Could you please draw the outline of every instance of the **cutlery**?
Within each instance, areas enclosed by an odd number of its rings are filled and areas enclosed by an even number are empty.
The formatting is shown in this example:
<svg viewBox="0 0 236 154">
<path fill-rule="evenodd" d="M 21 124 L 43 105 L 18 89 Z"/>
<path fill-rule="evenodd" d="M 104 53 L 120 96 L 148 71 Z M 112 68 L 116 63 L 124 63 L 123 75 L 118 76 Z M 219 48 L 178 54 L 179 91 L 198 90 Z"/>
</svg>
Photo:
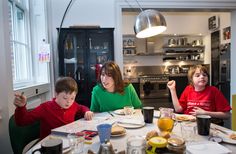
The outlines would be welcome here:
<svg viewBox="0 0 236 154">
<path fill-rule="evenodd" d="M 140 126 L 144 124 L 138 123 L 131 123 L 133 122 L 129 123 L 131 122 L 118 121 L 117 123 L 123 124 L 136 125 Z"/>
<path fill-rule="evenodd" d="M 115 117 L 111 112 L 107 112 L 113 117 Z"/>
<path fill-rule="evenodd" d="M 212 128 L 214 129 L 221 132 L 226 135 L 230 135 L 229 134 L 228 132 L 218 128 Z"/>
</svg>

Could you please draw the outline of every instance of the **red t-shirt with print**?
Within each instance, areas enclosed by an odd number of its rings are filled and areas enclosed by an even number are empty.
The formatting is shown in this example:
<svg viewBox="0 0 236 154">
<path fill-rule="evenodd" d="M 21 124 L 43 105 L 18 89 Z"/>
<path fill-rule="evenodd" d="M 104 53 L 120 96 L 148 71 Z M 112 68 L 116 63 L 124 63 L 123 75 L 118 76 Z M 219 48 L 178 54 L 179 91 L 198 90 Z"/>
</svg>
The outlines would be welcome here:
<svg viewBox="0 0 236 154">
<path fill-rule="evenodd" d="M 189 114 L 192 111 L 194 107 L 199 107 L 207 111 L 214 111 L 227 112 L 231 110 L 231 108 L 228 102 L 221 92 L 215 87 L 213 86 L 206 86 L 206 88 L 202 91 L 195 91 L 193 86 L 189 85 L 188 85 L 183 92 L 179 100 L 181 106 L 182 106 L 184 115 L 185 114 Z"/>
</svg>

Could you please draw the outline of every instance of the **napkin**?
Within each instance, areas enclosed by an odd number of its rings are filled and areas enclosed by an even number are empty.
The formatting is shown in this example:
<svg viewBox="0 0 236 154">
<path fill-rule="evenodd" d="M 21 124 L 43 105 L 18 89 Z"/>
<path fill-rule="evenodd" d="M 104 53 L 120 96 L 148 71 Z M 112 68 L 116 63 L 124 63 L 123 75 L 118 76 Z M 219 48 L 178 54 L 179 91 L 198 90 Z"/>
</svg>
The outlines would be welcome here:
<svg viewBox="0 0 236 154">
<path fill-rule="evenodd" d="M 140 120 L 136 119 L 121 119 L 123 120 L 119 120 L 118 123 L 128 124 L 137 125 L 143 125 L 144 122 Z"/>
<path fill-rule="evenodd" d="M 187 154 L 227 154 L 232 153 L 232 151 L 221 145 L 219 143 L 207 141 L 202 141 L 204 142 L 200 142 L 187 145 L 186 152 L 187 150 Z"/>
</svg>

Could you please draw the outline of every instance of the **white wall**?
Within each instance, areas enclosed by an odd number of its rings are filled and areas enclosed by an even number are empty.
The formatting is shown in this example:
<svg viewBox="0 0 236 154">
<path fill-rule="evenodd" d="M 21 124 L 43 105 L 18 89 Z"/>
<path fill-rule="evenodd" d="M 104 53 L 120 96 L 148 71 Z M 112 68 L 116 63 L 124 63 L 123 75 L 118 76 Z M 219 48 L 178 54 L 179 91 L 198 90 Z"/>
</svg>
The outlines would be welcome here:
<svg viewBox="0 0 236 154">
<path fill-rule="evenodd" d="M 116 0 L 74 0 L 73 4 L 72 5 L 68 11 L 63 23 L 62 27 L 67 27 L 77 25 L 83 25 L 81 26 L 90 25 L 98 25 L 101 27 L 106 28 L 111 27 L 115 27 L 115 8 L 114 1 Z M 59 28 L 61 23 L 62 18 L 66 8 L 69 2 L 69 0 L 51 0 L 49 4 L 51 8 L 48 10 L 51 15 L 49 18 L 51 19 L 49 27 L 52 31 L 51 36 L 51 38 L 53 42 L 53 47 L 54 57 L 58 57 L 57 50 L 56 42 L 57 40 L 57 32 L 56 28 Z M 58 58 L 54 59 L 55 78 L 59 77 L 58 76 Z M 115 59 L 117 56 L 119 55 L 115 55 Z"/>
<path fill-rule="evenodd" d="M 165 17 L 167 25 L 167 30 L 161 34 L 175 34 L 184 35 L 188 34 L 195 35 L 200 33 L 204 35 L 205 35 L 209 34 L 208 27 L 208 22 L 209 14 L 211 13 L 193 12 L 161 12 L 164 17 Z M 123 34 L 134 34 L 133 26 L 135 22 L 136 17 L 138 14 L 133 12 L 127 13 L 129 12 L 124 12 L 122 18 L 122 24 Z"/>
<path fill-rule="evenodd" d="M 201 33 L 204 37 L 203 36 L 203 41 L 205 45 L 204 64 L 210 64 L 211 62 L 211 48 L 210 44 L 211 40 L 210 35 L 211 31 L 208 30 L 208 18 L 214 15 L 216 15 L 220 17 L 221 24 L 220 25 L 220 29 L 224 29 L 221 27 L 225 27 L 230 25 L 230 13 L 224 13 L 220 12 L 216 13 L 206 12 L 162 12 L 162 13 L 166 20 L 167 24 L 167 30 L 162 34 L 169 34 L 174 35 L 172 34 L 183 35 L 196 35 Z M 139 57 L 137 57 L 139 56 L 127 58 L 131 63 L 135 58 L 135 63 L 134 63 L 130 65 L 137 66 L 146 66 L 161 65 L 165 65 L 162 60 L 163 57 L 159 55 L 160 56 L 151 56 L 143 57 L 145 56 Z M 134 34 L 133 27 L 137 13 L 133 12 L 124 12 L 122 18 L 122 29 L 123 34 Z"/>
<path fill-rule="evenodd" d="M 10 52 L 9 31 L 8 26 L 9 28 L 8 21 L 8 1 L 3 0 L 5 1 L 0 1 L 0 48 L 0 78 L 0 118 L 0 153 L 5 154 L 12 153 L 8 132 L 8 122 L 10 110 L 14 109 L 12 104 L 13 100 L 12 76 L 11 61 L 10 62 L 11 57 Z"/>
</svg>

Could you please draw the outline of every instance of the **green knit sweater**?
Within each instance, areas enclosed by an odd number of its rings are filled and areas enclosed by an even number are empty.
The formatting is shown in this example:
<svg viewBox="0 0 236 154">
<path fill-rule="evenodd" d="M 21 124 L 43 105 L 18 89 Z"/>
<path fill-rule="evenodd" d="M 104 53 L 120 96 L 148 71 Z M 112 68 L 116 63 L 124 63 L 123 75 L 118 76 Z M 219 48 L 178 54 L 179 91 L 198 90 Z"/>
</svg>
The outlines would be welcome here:
<svg viewBox="0 0 236 154">
<path fill-rule="evenodd" d="M 90 110 L 96 112 L 100 112 L 111 111 L 119 109 L 121 109 L 125 106 L 134 106 L 134 108 L 141 108 L 142 106 L 142 104 L 132 84 L 128 84 L 125 88 L 124 94 L 114 93 L 109 92 L 102 88 L 101 85 L 97 85 L 93 88 L 92 95 L 91 105 Z"/>
</svg>

